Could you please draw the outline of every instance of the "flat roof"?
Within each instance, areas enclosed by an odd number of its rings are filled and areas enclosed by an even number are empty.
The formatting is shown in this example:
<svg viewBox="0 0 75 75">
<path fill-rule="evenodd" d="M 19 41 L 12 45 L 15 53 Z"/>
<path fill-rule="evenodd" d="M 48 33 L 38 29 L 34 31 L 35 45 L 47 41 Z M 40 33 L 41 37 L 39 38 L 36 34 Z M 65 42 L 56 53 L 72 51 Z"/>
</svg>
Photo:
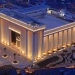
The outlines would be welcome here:
<svg viewBox="0 0 75 75">
<path fill-rule="evenodd" d="M 0 11 L 2 13 L 9 16 L 19 20 L 24 22 L 28 24 L 31 24 L 33 26 L 39 26 L 44 25 L 44 24 L 40 22 L 33 17 L 30 17 L 25 14 L 22 13 L 17 11 L 11 10 L 5 8 L 1 8 Z"/>
<path fill-rule="evenodd" d="M 61 26 L 65 24 L 71 23 L 65 20 L 61 19 L 60 19 L 54 16 L 49 14 L 45 14 L 42 18 L 41 15 L 38 17 L 36 17 L 38 20 L 46 25 L 46 29 L 50 29 Z"/>
<path fill-rule="evenodd" d="M 41 10 L 46 9 L 50 6 L 42 5 L 37 5 L 35 6 L 34 6 L 27 8 L 15 9 L 15 10 L 23 13 L 27 13 L 37 11 L 43 9 Z"/>
<path fill-rule="evenodd" d="M 9 16 L 24 22 L 28 24 L 31 24 L 33 26 L 37 26 L 46 25 L 46 29 L 50 29 L 61 26 L 65 24 L 68 24 L 69 22 L 55 17 L 55 16 L 48 14 L 47 13 L 44 15 L 38 14 L 40 15 L 36 15 L 36 17 L 32 16 L 30 16 L 24 13 L 29 13 L 33 14 L 30 12 L 35 12 L 35 10 L 37 14 L 38 13 L 42 11 L 44 9 L 48 8 L 48 6 L 43 5 L 39 5 L 27 8 L 22 7 L 15 5 L 11 5 L 13 6 L 8 6 L 4 8 L 2 8 L 1 7 L 0 12 L 5 14 Z M 41 17 L 42 16 L 44 17 Z"/>
</svg>

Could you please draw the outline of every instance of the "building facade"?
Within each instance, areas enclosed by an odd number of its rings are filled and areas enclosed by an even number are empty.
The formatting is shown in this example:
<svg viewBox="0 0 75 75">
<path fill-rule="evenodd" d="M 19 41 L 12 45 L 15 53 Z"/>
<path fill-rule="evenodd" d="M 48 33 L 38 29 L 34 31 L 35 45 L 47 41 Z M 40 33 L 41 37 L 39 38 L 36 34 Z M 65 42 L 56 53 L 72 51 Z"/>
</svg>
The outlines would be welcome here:
<svg viewBox="0 0 75 75">
<path fill-rule="evenodd" d="M 34 25 L 35 26 L 28 24 L 27 23 L 12 17 L 7 15 L 3 13 L 0 13 L 0 41 L 2 44 L 6 44 L 4 45 L 11 47 L 9 48 L 14 48 L 15 50 L 23 53 L 24 54 L 26 55 L 24 56 L 32 60 L 40 59 L 45 55 L 49 53 L 51 53 L 55 51 L 56 52 L 63 47 L 65 47 L 71 45 L 74 41 L 75 43 L 75 22 L 71 23 L 65 25 L 50 29 L 47 30 L 46 27 L 46 25 L 36 25 L 38 26 Z"/>
<path fill-rule="evenodd" d="M 37 27 L 33 27 L 26 25 L 26 23 L 21 22 L 17 20 L 7 16 L 1 13 L 0 14 L 0 42 L 4 43 L 10 46 L 10 47 L 14 47 L 14 49 L 16 49 L 24 53 L 26 56 L 27 57 L 31 59 L 35 58 L 36 57 L 41 57 L 42 53 L 41 55 L 42 52 L 41 52 L 43 49 L 43 38 L 45 26 Z"/>
</svg>

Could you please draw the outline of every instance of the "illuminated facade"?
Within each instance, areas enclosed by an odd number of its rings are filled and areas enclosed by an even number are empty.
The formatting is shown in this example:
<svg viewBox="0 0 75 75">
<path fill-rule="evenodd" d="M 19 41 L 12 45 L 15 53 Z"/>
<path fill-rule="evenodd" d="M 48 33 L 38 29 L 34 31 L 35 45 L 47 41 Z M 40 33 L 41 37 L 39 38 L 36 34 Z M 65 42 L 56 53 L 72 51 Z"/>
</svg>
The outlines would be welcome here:
<svg viewBox="0 0 75 75">
<path fill-rule="evenodd" d="M 24 53 L 27 57 L 31 59 L 35 57 L 36 56 L 37 57 L 41 57 L 43 49 L 43 38 L 45 37 L 43 37 L 45 26 L 41 26 L 39 27 L 27 25 L 26 23 L 22 22 L 19 21 L 11 17 L 5 15 L 1 13 L 0 14 L 0 42 L 4 43 L 10 46 L 16 48 L 14 49 L 18 48 L 16 49 Z"/>
<path fill-rule="evenodd" d="M 21 52 L 25 54 L 26 57 L 31 59 L 34 60 L 34 59 L 43 57 L 44 54 L 50 53 L 54 51 L 58 51 L 58 49 L 62 47 L 66 47 L 67 45 L 71 45 L 72 42 L 75 42 L 75 34 L 74 36 L 75 28 L 75 22 L 71 23 L 65 25 L 50 29 L 47 30 L 46 27 L 46 25 L 42 24 L 43 25 L 37 24 L 39 25 L 35 24 L 37 25 L 31 25 L 27 23 L 12 17 L 5 14 L 1 12 L 0 15 L 0 42 L 6 45 L 7 47 L 7 45 L 12 48 L 16 49 L 16 50 Z"/>
</svg>

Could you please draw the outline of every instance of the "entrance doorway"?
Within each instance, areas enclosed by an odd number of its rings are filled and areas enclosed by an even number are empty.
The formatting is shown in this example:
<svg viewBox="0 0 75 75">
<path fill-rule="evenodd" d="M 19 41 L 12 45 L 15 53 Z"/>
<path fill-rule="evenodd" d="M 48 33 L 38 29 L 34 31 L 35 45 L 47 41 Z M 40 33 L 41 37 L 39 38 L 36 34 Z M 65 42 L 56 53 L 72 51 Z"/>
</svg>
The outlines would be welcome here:
<svg viewBox="0 0 75 75">
<path fill-rule="evenodd" d="M 13 31 L 11 31 L 11 43 L 16 46 L 19 47 L 20 47 L 20 34 L 17 33 Z"/>
</svg>

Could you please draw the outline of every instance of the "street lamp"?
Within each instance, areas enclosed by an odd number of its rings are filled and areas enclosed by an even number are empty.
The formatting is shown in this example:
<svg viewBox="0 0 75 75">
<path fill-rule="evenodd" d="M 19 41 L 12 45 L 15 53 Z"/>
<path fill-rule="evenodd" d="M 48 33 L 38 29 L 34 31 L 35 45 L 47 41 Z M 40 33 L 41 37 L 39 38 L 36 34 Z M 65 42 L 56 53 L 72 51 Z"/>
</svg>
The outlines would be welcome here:
<svg viewBox="0 0 75 75">
<path fill-rule="evenodd" d="M 13 60 L 12 64 L 18 64 L 20 62 L 16 61 L 16 53 L 13 54 L 14 58 L 14 62 Z"/>
<path fill-rule="evenodd" d="M 7 58 L 8 56 L 6 53 L 6 48 L 4 48 L 4 55 L 2 55 L 3 58 Z"/>
</svg>

